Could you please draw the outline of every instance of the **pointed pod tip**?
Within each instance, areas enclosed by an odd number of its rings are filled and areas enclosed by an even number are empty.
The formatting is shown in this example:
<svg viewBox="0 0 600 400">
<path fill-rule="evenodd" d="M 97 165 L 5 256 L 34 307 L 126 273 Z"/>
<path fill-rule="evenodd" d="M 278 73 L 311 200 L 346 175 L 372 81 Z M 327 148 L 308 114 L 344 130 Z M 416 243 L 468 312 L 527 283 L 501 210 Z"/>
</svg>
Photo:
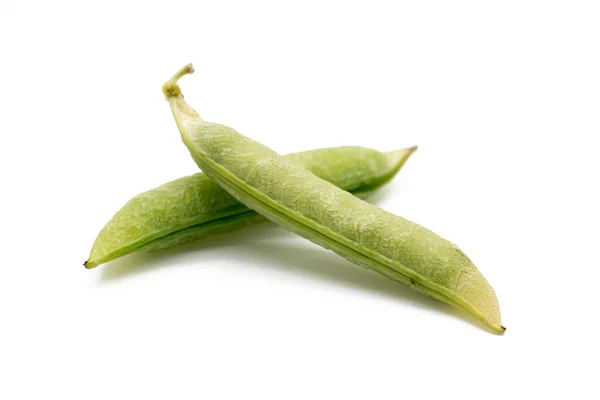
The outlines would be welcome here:
<svg viewBox="0 0 600 400">
<path fill-rule="evenodd" d="M 385 153 L 389 163 L 390 167 L 394 167 L 398 171 L 410 157 L 418 148 L 418 146 L 411 146 L 413 147 L 399 149 Z"/>
<path fill-rule="evenodd" d="M 393 155 L 400 158 L 406 158 L 410 156 L 419 149 L 417 145 L 409 147 L 405 148 L 404 148 L 389 152 L 388 154 Z"/>
</svg>

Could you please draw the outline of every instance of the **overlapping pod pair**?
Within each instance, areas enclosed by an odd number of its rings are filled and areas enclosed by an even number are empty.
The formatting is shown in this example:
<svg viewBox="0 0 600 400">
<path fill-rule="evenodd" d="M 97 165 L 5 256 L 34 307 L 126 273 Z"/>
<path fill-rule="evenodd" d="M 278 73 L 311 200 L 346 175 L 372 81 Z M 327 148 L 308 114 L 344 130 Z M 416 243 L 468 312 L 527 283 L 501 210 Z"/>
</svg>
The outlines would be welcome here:
<svg viewBox="0 0 600 400">
<path fill-rule="evenodd" d="M 166 250 L 176 246 L 192 242 L 215 234 L 232 232 L 247 226 L 266 221 L 264 217 L 239 203 L 203 173 L 199 173 L 178 179 L 138 195 L 133 198 L 119 210 L 100 232 L 93 245 L 89 258 L 84 265 L 91 268 L 134 252 Z M 358 196 L 366 197 L 393 178 L 416 148 L 409 148 L 385 153 L 361 147 L 338 147 L 302 152 L 285 156 L 288 161 L 308 170 L 333 184 Z"/>
<path fill-rule="evenodd" d="M 494 290 L 465 254 L 455 245 L 423 227 L 368 203 L 318 177 L 295 163 L 289 161 L 269 148 L 242 135 L 230 127 L 204 121 L 186 102 L 177 83 L 179 78 L 194 71 L 188 64 L 163 86 L 163 92 L 169 102 L 183 141 L 197 164 L 208 176 L 239 201 L 279 225 L 339 254 L 352 262 L 375 271 L 391 279 L 410 286 L 429 296 L 466 310 L 496 332 L 501 333 L 506 329 L 501 325 L 500 309 Z"/>
</svg>

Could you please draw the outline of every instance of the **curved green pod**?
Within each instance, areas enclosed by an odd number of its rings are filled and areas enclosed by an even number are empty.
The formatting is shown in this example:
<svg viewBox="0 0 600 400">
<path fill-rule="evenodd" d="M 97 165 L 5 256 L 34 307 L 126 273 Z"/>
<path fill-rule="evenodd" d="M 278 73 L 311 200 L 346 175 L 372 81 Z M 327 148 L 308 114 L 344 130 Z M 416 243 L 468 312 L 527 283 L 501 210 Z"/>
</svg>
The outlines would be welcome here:
<svg viewBox="0 0 600 400">
<path fill-rule="evenodd" d="M 169 102 L 183 141 L 197 164 L 207 175 L 242 203 L 283 227 L 335 252 L 358 265 L 371 269 L 389 278 L 413 287 L 425 294 L 465 310 L 477 318 L 497 333 L 504 332 L 498 302 L 494 290 L 465 254 L 455 245 L 423 227 L 368 203 L 342 190 L 282 157 L 269 148 L 242 135 L 230 127 L 204 121 L 184 100 L 177 82 L 180 77 L 194 71 L 188 64 L 163 86 L 163 92 Z"/>
<path fill-rule="evenodd" d="M 164 250 L 201 239 L 214 234 L 231 232 L 253 224 L 264 222 L 265 218 L 236 201 L 202 172 L 170 182 L 136 196 L 123 206 L 103 228 L 94 243 L 89 258 L 84 265 L 91 268 L 134 252 Z M 348 146 L 344 147 L 319 149 L 287 155 L 287 160 L 356 195 L 367 195 L 391 180 L 414 151 L 415 147 L 384 153 L 372 149 Z"/>
</svg>

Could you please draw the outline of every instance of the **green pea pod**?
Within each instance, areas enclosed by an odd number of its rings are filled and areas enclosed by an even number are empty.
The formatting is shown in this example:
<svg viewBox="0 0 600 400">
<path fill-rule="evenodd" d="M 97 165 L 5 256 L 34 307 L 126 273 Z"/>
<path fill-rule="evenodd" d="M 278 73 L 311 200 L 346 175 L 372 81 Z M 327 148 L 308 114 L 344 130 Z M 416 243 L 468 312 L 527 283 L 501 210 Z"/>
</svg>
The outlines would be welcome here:
<svg viewBox="0 0 600 400">
<path fill-rule="evenodd" d="M 351 261 L 418 290 L 427 295 L 463 309 L 472 314 L 495 332 L 504 332 L 497 298 L 493 289 L 464 253 L 455 245 L 423 227 L 368 203 L 342 190 L 282 157 L 269 148 L 246 137 L 229 127 L 204 121 L 185 101 L 177 82 L 180 77 L 194 71 L 188 64 L 163 86 L 163 92 L 169 102 L 183 141 L 197 164 L 206 174 L 239 201 L 281 226 L 333 251 Z"/>
<path fill-rule="evenodd" d="M 201 239 L 215 234 L 231 232 L 250 225 L 266 221 L 264 217 L 239 203 L 204 174 L 199 173 L 178 179 L 136 196 L 117 212 L 98 235 L 85 266 L 91 268 L 134 252 L 164 250 Z M 361 147 L 339 147 L 322 149 L 287 155 L 286 159 L 356 195 L 366 196 L 392 179 L 417 147 L 385 153 Z"/>
</svg>

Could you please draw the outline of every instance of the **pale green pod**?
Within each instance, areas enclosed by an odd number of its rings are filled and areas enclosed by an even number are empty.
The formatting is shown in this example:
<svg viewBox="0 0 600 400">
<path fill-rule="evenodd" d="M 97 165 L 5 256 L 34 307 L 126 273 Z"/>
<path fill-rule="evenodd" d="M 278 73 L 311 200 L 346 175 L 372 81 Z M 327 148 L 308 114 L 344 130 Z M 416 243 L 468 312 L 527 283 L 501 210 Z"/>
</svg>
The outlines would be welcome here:
<svg viewBox="0 0 600 400">
<path fill-rule="evenodd" d="M 204 121 L 184 100 L 177 82 L 180 77 L 194 71 L 189 64 L 163 86 L 163 91 L 170 105 L 184 142 L 198 166 L 211 178 L 238 200 L 281 226 L 341 255 L 354 263 L 373 270 L 391 279 L 401 282 L 437 299 L 466 310 L 498 334 L 506 330 L 501 324 L 500 310 L 494 290 L 463 252 L 455 245 L 423 227 L 368 203 L 342 190 L 282 157 L 269 148 L 242 135 L 229 127 Z"/>
<path fill-rule="evenodd" d="M 134 252 L 164 250 L 201 239 L 215 234 L 231 232 L 253 224 L 264 222 L 265 218 L 236 201 L 203 173 L 198 173 L 165 184 L 136 196 L 123 206 L 103 228 L 94 243 L 89 258 L 84 265 L 91 268 Z M 416 147 L 384 153 L 372 149 L 348 146 L 344 147 L 320 149 L 287 155 L 286 159 L 356 195 L 367 195 L 391 180 L 414 151 Z"/>
</svg>

